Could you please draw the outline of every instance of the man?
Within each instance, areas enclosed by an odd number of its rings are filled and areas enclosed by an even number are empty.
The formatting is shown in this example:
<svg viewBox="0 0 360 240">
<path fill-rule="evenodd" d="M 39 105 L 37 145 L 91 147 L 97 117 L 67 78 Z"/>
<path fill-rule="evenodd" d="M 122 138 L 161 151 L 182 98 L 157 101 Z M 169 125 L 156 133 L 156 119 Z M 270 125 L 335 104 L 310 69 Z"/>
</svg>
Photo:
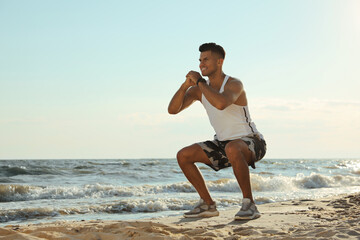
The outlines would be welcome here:
<svg viewBox="0 0 360 240">
<path fill-rule="evenodd" d="M 197 191 L 201 198 L 199 204 L 192 210 L 184 214 L 185 217 L 205 217 L 218 216 L 219 213 L 216 208 L 216 204 L 211 197 L 201 173 L 195 164 L 197 162 L 205 163 L 217 171 L 223 168 L 232 166 L 235 176 L 243 194 L 243 199 L 242 206 L 239 212 L 235 215 L 235 219 L 253 219 L 261 216 L 255 205 L 252 194 L 250 181 L 249 166 L 255 167 L 255 162 L 259 161 L 265 155 L 266 149 L 266 145 L 265 141 L 250 118 L 247 102 L 246 94 L 243 87 L 242 82 L 237 79 L 228 76 L 223 73 L 222 68 L 225 56 L 225 52 L 222 47 L 214 43 L 205 43 L 199 47 L 200 55 L 200 69 L 202 76 L 196 71 L 191 71 L 186 75 L 186 79 L 170 101 L 168 108 L 169 114 L 176 114 L 188 107 L 195 101 L 201 101 L 207 112 L 210 121 L 216 133 L 214 140 L 197 143 L 186 147 L 180 150 L 177 155 L 178 163 L 184 174 Z M 208 76 L 208 82 L 201 77 Z"/>
</svg>

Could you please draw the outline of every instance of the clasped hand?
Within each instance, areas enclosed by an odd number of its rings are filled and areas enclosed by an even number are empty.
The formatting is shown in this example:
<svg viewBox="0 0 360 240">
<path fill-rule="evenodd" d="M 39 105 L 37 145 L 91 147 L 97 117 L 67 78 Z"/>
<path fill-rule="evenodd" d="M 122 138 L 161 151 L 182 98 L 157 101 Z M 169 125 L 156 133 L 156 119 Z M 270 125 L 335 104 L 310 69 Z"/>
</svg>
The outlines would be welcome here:
<svg viewBox="0 0 360 240">
<path fill-rule="evenodd" d="M 192 85 L 196 85 L 198 79 L 202 77 L 201 76 L 199 72 L 194 71 L 190 71 L 186 76 L 186 81 L 190 83 Z"/>
</svg>

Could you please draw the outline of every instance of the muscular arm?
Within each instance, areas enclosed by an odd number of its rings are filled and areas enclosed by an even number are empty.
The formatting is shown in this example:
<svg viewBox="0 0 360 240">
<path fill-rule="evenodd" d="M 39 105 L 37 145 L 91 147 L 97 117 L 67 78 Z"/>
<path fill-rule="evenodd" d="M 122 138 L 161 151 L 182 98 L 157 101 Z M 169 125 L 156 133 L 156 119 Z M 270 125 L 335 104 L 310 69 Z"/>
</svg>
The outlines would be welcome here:
<svg viewBox="0 0 360 240">
<path fill-rule="evenodd" d="M 193 84 L 190 80 L 191 79 L 187 79 L 181 86 L 178 90 L 174 95 L 169 104 L 168 109 L 169 114 L 176 114 L 180 112 L 192 104 L 195 100 L 199 100 L 199 88 Z"/>
<path fill-rule="evenodd" d="M 238 80 L 234 79 L 230 79 L 228 83 L 225 85 L 224 92 L 220 93 L 205 83 L 199 83 L 199 88 L 211 105 L 220 110 L 222 110 L 234 103 L 235 103 L 242 93 L 243 91 L 243 87 L 242 83 Z"/>
</svg>

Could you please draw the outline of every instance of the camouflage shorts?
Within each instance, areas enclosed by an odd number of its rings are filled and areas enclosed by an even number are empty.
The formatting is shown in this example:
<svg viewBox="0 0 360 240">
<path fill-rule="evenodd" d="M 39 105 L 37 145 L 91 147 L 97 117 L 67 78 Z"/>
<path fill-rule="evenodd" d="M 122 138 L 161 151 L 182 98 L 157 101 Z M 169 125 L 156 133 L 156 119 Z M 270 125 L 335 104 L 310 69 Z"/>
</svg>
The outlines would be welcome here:
<svg viewBox="0 0 360 240">
<path fill-rule="evenodd" d="M 230 167 L 231 165 L 227 157 L 225 151 L 225 145 L 233 140 L 225 141 L 221 141 L 214 139 L 215 140 L 202 142 L 197 143 L 203 150 L 207 155 L 212 164 L 208 166 L 217 171 L 223 168 Z M 249 150 L 254 153 L 254 158 L 250 160 L 249 166 L 255 169 L 255 163 L 263 158 L 266 152 L 266 144 L 265 140 L 258 135 L 251 135 L 239 138 L 245 142 L 248 146 Z"/>
</svg>

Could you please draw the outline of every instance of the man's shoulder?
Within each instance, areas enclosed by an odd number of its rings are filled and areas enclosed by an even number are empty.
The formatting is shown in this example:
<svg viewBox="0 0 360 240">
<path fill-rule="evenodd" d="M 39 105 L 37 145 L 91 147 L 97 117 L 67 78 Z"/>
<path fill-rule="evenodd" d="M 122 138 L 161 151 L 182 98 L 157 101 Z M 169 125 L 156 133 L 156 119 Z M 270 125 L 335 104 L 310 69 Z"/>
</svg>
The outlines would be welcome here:
<svg viewBox="0 0 360 240">
<path fill-rule="evenodd" d="M 237 78 L 231 77 L 230 76 L 226 84 L 227 85 L 234 85 L 243 86 L 243 84 L 241 80 Z"/>
<path fill-rule="evenodd" d="M 242 81 L 238 78 L 233 77 L 229 76 L 228 82 L 233 81 L 242 83 Z"/>
</svg>

